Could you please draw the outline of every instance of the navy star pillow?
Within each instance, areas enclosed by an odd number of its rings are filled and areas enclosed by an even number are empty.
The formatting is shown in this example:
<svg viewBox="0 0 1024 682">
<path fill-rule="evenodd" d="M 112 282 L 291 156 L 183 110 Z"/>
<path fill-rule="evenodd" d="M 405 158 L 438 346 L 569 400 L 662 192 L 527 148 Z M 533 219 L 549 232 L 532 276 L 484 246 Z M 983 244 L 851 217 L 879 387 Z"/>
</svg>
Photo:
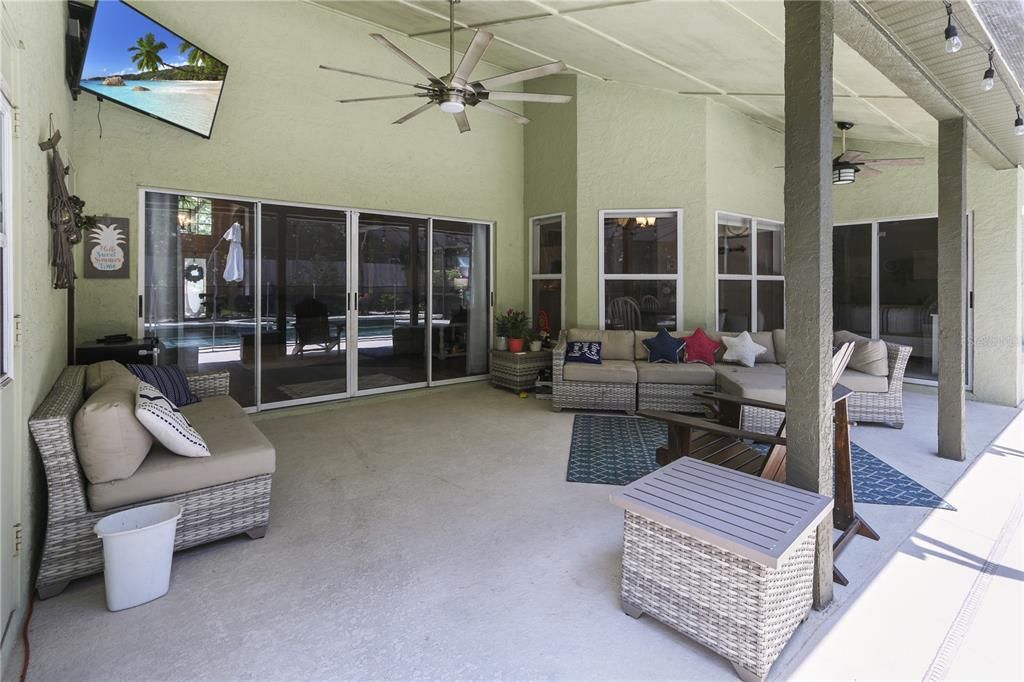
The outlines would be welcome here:
<svg viewBox="0 0 1024 682">
<path fill-rule="evenodd" d="M 678 364 L 679 360 L 679 355 L 686 346 L 686 342 L 680 339 L 673 337 L 665 328 L 661 328 L 656 336 L 642 341 L 649 353 L 649 363 L 663 362 L 667 363 Z"/>
</svg>

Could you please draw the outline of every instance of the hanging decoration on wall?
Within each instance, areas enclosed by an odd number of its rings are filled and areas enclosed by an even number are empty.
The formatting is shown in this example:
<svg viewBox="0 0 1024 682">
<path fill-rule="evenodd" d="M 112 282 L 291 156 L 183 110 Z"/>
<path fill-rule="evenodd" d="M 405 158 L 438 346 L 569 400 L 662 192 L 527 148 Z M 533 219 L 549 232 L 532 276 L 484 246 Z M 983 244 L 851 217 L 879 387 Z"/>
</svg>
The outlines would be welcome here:
<svg viewBox="0 0 1024 682">
<path fill-rule="evenodd" d="M 194 263 L 185 267 L 184 274 L 185 280 L 192 283 L 198 283 L 204 281 L 205 275 L 204 268 L 198 264 Z"/>
<path fill-rule="evenodd" d="M 118 279 L 128 278 L 130 261 L 129 236 L 129 220 L 125 218 L 103 216 L 96 219 L 95 226 L 88 230 L 88 242 L 84 273 L 86 278 L 93 279 L 101 278 Z"/>
<path fill-rule="evenodd" d="M 53 285 L 55 289 L 72 289 L 75 278 L 74 264 L 72 246 L 81 241 L 82 235 L 78 224 L 76 207 L 66 185 L 66 176 L 70 170 L 64 164 L 57 149 L 61 137 L 60 130 L 54 130 L 52 113 L 50 119 L 50 137 L 38 146 L 44 152 L 52 152 L 50 163 L 50 193 L 48 214 L 52 232 L 51 264 L 54 268 Z"/>
</svg>

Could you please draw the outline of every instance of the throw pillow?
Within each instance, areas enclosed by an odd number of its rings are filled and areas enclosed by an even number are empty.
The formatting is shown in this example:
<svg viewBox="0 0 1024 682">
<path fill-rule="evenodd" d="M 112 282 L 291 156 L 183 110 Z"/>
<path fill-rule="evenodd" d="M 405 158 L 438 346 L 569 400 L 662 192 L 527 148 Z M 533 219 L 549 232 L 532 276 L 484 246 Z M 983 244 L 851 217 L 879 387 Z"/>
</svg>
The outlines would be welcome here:
<svg viewBox="0 0 1024 682">
<path fill-rule="evenodd" d="M 200 398 L 193 393 L 183 370 L 177 365 L 156 366 L 149 364 L 128 364 L 127 367 L 139 380 L 155 387 L 177 407 L 181 407 L 200 402 Z"/>
<path fill-rule="evenodd" d="M 873 340 L 845 331 L 837 331 L 834 335 L 834 340 L 837 346 L 847 342 L 854 342 L 854 350 L 847 367 L 873 376 L 887 376 L 889 372 L 888 357 L 888 350 L 884 341 L 880 339 Z"/>
<path fill-rule="evenodd" d="M 656 336 L 642 341 L 649 354 L 648 359 L 649 363 L 656 363 L 661 362 L 665 363 L 678 364 L 680 353 L 686 348 L 686 342 L 680 339 L 673 337 L 663 326 Z"/>
<path fill-rule="evenodd" d="M 726 350 L 723 356 L 723 361 L 738 363 L 748 367 L 754 367 L 757 356 L 767 350 L 764 346 L 755 343 L 748 331 L 745 331 L 734 337 L 723 336 L 722 339 L 726 347 Z"/>
<path fill-rule="evenodd" d="M 125 366 L 116 361 L 110 360 L 89 364 L 86 369 L 85 388 L 85 396 L 88 398 L 102 386 L 113 378 L 120 376 L 132 376 Z"/>
<path fill-rule="evenodd" d="M 688 363 L 701 363 L 709 366 L 713 366 L 715 362 L 715 353 L 722 345 L 708 337 L 702 328 L 698 327 L 691 336 L 685 338 L 685 361 Z"/>
<path fill-rule="evenodd" d="M 210 456 L 210 452 L 205 441 L 188 420 L 173 403 L 160 393 L 158 389 L 145 382 L 140 382 L 137 390 L 135 412 L 137 418 L 161 444 L 173 453 L 189 457 L 203 457 Z"/>
<path fill-rule="evenodd" d="M 601 358 L 602 342 L 572 341 L 567 344 L 566 357 L 565 362 L 572 362 L 592 364 L 601 364 Z"/>
<path fill-rule="evenodd" d="M 135 416 L 136 393 L 139 381 L 125 371 L 123 376 L 111 377 L 89 397 L 75 415 L 73 422 L 75 445 L 82 470 L 90 483 L 97 484 L 128 478 L 133 475 L 148 454 L 154 438 Z"/>
</svg>

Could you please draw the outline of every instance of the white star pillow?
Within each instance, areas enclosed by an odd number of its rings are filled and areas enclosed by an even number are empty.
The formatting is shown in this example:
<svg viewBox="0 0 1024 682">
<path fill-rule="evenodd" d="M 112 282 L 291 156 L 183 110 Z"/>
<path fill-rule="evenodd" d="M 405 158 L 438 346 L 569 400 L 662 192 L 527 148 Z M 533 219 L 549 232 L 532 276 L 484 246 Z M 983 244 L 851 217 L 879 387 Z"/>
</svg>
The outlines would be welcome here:
<svg viewBox="0 0 1024 682">
<path fill-rule="evenodd" d="M 752 338 L 748 332 L 745 331 L 734 337 L 722 336 L 722 341 L 725 345 L 726 349 L 723 357 L 723 361 L 738 363 L 748 367 L 754 367 L 756 358 L 760 354 L 766 352 L 767 348 L 754 342 Z"/>
</svg>

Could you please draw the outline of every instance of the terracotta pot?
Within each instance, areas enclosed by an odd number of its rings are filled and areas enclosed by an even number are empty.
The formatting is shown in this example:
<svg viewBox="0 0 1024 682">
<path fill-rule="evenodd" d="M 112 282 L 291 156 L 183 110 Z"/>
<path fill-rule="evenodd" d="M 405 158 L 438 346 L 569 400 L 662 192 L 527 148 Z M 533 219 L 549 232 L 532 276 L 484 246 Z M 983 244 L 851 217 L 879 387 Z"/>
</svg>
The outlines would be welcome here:
<svg viewBox="0 0 1024 682">
<path fill-rule="evenodd" d="M 522 352 L 524 345 L 524 340 L 520 338 L 508 338 L 508 351 L 515 353 Z"/>
</svg>

